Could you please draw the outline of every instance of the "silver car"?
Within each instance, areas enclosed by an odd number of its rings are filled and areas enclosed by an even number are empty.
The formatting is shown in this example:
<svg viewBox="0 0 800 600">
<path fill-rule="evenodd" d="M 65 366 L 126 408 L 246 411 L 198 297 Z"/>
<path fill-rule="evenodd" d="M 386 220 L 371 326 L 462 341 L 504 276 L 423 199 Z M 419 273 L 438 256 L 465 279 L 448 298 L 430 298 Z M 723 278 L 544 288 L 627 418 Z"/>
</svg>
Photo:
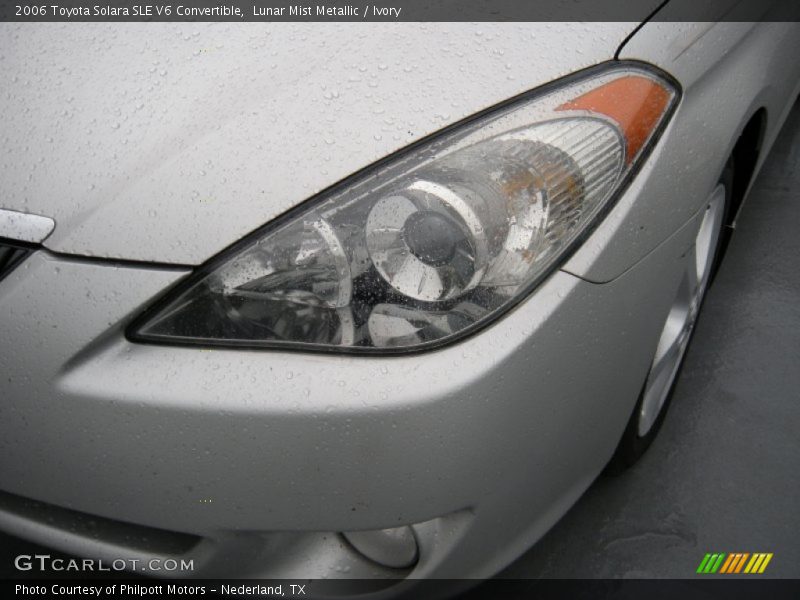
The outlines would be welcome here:
<svg viewBox="0 0 800 600">
<path fill-rule="evenodd" d="M 127 570 L 170 577 L 351 578 L 398 580 L 490 577 L 538 541 L 605 468 L 621 469 L 641 456 L 658 432 L 702 302 L 748 189 L 800 89 L 800 26 L 793 22 L 621 23 L 70 24 L 3 24 L 0 30 L 2 141 L 0 205 L 0 528 L 31 541 Z"/>
</svg>

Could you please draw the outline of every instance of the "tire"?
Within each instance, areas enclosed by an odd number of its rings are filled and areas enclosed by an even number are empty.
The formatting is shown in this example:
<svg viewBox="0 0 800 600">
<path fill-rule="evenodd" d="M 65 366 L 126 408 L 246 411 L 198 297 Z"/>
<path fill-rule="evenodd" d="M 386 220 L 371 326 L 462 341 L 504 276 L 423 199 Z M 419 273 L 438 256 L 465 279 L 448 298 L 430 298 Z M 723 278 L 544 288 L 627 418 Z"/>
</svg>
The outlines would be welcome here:
<svg viewBox="0 0 800 600">
<path fill-rule="evenodd" d="M 694 251 L 687 260 L 687 271 L 676 294 L 676 298 L 666 321 L 652 362 L 635 407 L 616 450 L 606 469 L 607 474 L 617 474 L 632 466 L 642 457 L 653 441 L 661 428 L 674 392 L 705 296 L 718 271 L 731 231 L 728 226 L 733 184 L 733 161 L 729 160 L 714 190 L 707 200 L 706 211 L 694 247 Z M 698 291 L 692 296 L 690 271 L 694 263 L 696 267 L 695 275 L 700 271 L 700 253 L 704 255 L 703 276 L 697 276 Z M 684 309 L 687 315 L 679 334 L 674 333 L 678 328 L 673 324 Z M 669 353 L 674 351 L 675 355 L 667 361 Z M 707 228 L 707 219 L 713 219 Z M 687 298 L 682 300 L 682 294 L 688 294 Z M 689 305 L 682 309 L 683 304 Z"/>
</svg>

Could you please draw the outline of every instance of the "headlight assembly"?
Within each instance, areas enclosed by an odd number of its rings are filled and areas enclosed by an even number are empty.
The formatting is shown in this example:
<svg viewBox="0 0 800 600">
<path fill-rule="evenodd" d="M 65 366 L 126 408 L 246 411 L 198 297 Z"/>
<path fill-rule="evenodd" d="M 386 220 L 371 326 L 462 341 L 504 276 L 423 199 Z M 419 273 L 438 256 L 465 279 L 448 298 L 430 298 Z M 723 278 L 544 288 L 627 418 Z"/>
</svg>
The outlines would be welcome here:
<svg viewBox="0 0 800 600">
<path fill-rule="evenodd" d="M 621 190 L 662 128 L 677 98 L 677 88 L 664 77 L 635 64 L 615 63 L 526 95 L 427 140 L 310 201 L 244 240 L 189 278 L 151 308 L 130 329 L 131 338 L 142 341 L 375 352 L 422 349 L 456 339 L 490 322 L 523 298 L 560 263 Z"/>
</svg>

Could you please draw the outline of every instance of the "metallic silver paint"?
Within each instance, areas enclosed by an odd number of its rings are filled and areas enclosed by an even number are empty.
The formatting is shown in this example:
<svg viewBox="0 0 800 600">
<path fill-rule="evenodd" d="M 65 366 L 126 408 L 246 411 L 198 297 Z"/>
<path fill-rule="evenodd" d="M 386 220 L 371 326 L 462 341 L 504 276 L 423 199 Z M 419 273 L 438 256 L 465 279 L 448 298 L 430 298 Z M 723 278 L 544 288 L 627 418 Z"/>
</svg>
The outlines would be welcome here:
<svg viewBox="0 0 800 600">
<path fill-rule="evenodd" d="M 724 23 L 702 31 L 677 24 L 645 25 L 622 50 L 622 56 L 648 60 L 672 73 L 685 88 L 681 104 L 650 159 L 607 218 L 561 271 L 554 272 L 527 300 L 480 334 L 427 354 L 381 358 L 140 345 L 126 341 L 123 328 L 146 304 L 189 270 L 118 266 L 37 252 L 0 283 L 0 373 L 0 489 L 106 518 L 199 535 L 197 575 L 304 577 L 386 576 L 378 566 L 367 564 L 330 532 L 412 526 L 421 553 L 410 577 L 486 577 L 500 570 L 545 533 L 585 490 L 610 458 L 636 402 L 702 220 L 704 204 L 745 121 L 761 105 L 771 113 L 765 153 L 798 88 L 796 55 L 786 51 L 797 38 L 797 25 L 760 23 L 746 28 Z M 318 29 L 301 25 L 272 30 L 267 48 L 285 49 L 293 35 L 306 50 L 275 68 L 274 85 L 230 71 L 231 55 L 247 55 L 247 28 L 218 48 L 228 27 L 202 28 L 202 42 L 186 45 L 162 29 L 165 61 L 152 74 L 140 63 L 132 83 L 120 82 L 106 65 L 94 74 L 80 67 L 82 26 L 61 32 L 71 73 L 61 81 L 82 106 L 104 84 L 123 86 L 131 103 L 97 98 L 99 119 L 90 136 L 79 108 L 46 155 L 54 162 L 50 176 L 29 183 L 15 174 L 0 184 L 13 209 L 25 206 L 57 217 L 60 227 L 46 245 L 59 251 L 194 264 L 318 190 L 430 131 L 573 69 L 610 58 L 632 24 L 592 27 L 579 37 L 580 25 L 413 25 L 368 29 L 346 26 Z M 120 551 L 95 540 L 0 512 L 0 527 L 63 550 L 95 557 Z M 91 29 L 116 61 L 138 48 L 136 27 Z M 15 27 L 13 51 L 0 66 L 5 75 L 14 71 L 24 48 L 41 45 L 52 29 Z M 34 114 L 46 114 L 55 95 L 12 88 L 11 99 L 31 101 Z M 112 167 L 69 154 L 87 141 L 99 157 L 118 153 Z M 28 118 L 15 114 L 7 126 L 14 145 Z M 347 83 L 362 57 L 370 79 Z M 253 89 L 265 91 L 263 104 L 245 107 Z M 196 63 L 191 49 L 207 42 L 209 53 Z M 565 50 L 561 60 L 548 59 L 555 43 Z M 317 69 L 309 58 L 323 52 L 326 57 Z M 49 67 L 33 65 L 34 72 L 51 74 Z M 206 175 L 197 171 L 212 156 Z"/>
<path fill-rule="evenodd" d="M 622 49 L 619 58 L 649 61 L 676 77 L 683 88 L 683 97 L 671 122 L 629 191 L 589 239 L 564 266 L 564 270 L 595 282 L 609 282 L 646 255 L 699 208 L 714 188 L 739 135 L 751 116 L 762 106 L 768 110 L 767 126 L 758 163 L 760 167 L 800 89 L 800 63 L 797 59 L 800 36 L 800 23 L 717 23 L 707 29 L 694 23 L 647 23 Z M 697 38 L 697 29 L 704 32 Z"/>
<path fill-rule="evenodd" d="M 528 300 L 482 334 L 424 356 L 374 358 L 133 345 L 121 336 L 121 326 L 155 291 L 179 277 L 179 273 L 72 262 L 38 253 L 3 282 L 0 302 L 16 320 L 0 319 L 0 334 L 17 352 L 0 356 L 2 371 L 16 374 L 2 386 L 13 402 L 0 422 L 0 466 L 6 491 L 97 515 L 207 537 L 218 550 L 211 565 L 253 542 L 253 532 L 375 529 L 434 520 L 460 539 L 443 556 L 437 541 L 416 530 L 422 548 L 414 576 L 489 576 L 543 533 L 590 483 L 612 452 L 629 415 L 660 328 L 652 315 L 667 314 L 670 293 L 683 271 L 681 256 L 692 243 L 698 222 L 691 223 L 629 273 L 607 285 L 595 285 L 558 271 Z M 56 534 L 41 542 L 91 554 L 89 539 L 78 548 Z M 238 561 L 228 574 L 252 574 L 265 565 Z M 505 550 L 487 558 L 487 543 Z M 86 292 L 92 293 L 91 310 L 86 310 Z M 467 515 L 448 525 L 465 508 Z"/>
<path fill-rule="evenodd" d="M 98 23 L 1 24 L 4 51 L 0 59 L 0 79 L 10 82 L 0 99 L 5 144 L 19 150 L 6 158 L 0 194 L 4 207 L 52 215 L 60 225 L 46 246 L 61 253 L 196 265 L 317 192 L 421 138 L 495 104 L 577 70 L 609 59 L 636 23 L 536 24 L 514 23 L 127 23 L 110 25 Z"/>
<path fill-rule="evenodd" d="M 48 217 L 0 208 L 0 238 L 4 238 L 22 242 L 35 243 L 41 243 L 51 234 L 55 227 L 55 221 Z"/>
</svg>

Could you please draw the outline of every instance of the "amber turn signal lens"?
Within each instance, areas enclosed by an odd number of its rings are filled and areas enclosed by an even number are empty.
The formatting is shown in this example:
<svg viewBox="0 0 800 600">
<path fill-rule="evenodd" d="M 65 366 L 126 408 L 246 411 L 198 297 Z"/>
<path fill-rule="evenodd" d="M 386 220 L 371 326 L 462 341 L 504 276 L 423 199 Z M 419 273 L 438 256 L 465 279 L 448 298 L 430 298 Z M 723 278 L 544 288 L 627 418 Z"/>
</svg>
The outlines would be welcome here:
<svg viewBox="0 0 800 600">
<path fill-rule="evenodd" d="M 626 140 L 626 163 L 630 164 L 638 154 L 669 106 L 673 93 L 655 80 L 641 75 L 630 75 L 616 79 L 586 93 L 571 101 L 559 106 L 557 110 L 584 110 L 604 115 L 615 121 L 619 126 Z"/>
</svg>

